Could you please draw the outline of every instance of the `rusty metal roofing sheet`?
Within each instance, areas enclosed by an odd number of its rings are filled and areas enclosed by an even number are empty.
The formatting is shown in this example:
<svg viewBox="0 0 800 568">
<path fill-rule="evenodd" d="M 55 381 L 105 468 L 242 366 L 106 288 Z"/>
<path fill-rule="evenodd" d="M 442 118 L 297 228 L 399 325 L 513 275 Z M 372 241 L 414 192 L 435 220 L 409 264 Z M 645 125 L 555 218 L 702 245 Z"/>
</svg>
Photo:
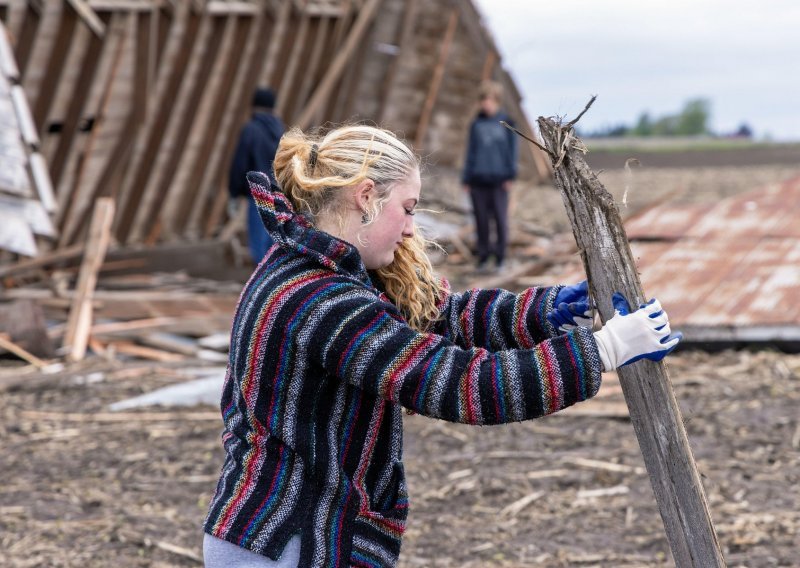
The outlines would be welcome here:
<svg viewBox="0 0 800 568">
<path fill-rule="evenodd" d="M 785 340 L 800 341 L 800 177 L 710 204 L 696 205 L 658 206 L 628 221 L 625 226 L 647 296 L 657 297 L 668 310 L 673 327 L 683 331 L 688 340 Z"/>
</svg>

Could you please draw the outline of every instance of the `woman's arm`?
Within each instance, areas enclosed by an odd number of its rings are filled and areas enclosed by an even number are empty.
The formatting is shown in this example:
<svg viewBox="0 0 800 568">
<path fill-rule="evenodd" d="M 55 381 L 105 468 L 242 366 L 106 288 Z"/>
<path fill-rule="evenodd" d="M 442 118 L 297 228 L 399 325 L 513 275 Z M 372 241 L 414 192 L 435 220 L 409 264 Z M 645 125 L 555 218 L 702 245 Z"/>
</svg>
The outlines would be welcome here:
<svg viewBox="0 0 800 568">
<path fill-rule="evenodd" d="M 296 338 L 311 359 L 322 365 L 326 371 L 360 388 L 422 414 L 455 422 L 478 424 L 493 424 L 524 420 L 549 414 L 595 395 L 601 383 L 601 365 L 596 344 L 590 331 L 581 329 L 542 342 L 530 349 L 510 349 L 494 352 L 478 347 L 462 348 L 439 334 L 416 332 L 404 322 L 393 305 L 381 301 L 368 291 L 353 285 L 317 295 L 319 300 L 299 329 L 304 331 Z M 518 301 L 521 312 L 527 313 L 531 308 L 524 305 L 541 298 L 533 291 Z M 493 301 L 510 304 L 506 309 L 511 312 L 516 302 L 501 294 Z M 490 305 L 488 301 L 475 305 Z"/>
<path fill-rule="evenodd" d="M 547 314 L 553 309 L 556 297 L 562 286 L 529 288 L 518 295 L 501 289 L 471 290 L 463 293 L 446 295 L 441 305 L 441 317 L 434 325 L 431 331 L 445 337 L 457 345 L 465 348 L 480 347 L 493 351 L 508 349 L 528 349 L 541 342 L 557 336 L 558 332 L 547 319 Z"/>
</svg>

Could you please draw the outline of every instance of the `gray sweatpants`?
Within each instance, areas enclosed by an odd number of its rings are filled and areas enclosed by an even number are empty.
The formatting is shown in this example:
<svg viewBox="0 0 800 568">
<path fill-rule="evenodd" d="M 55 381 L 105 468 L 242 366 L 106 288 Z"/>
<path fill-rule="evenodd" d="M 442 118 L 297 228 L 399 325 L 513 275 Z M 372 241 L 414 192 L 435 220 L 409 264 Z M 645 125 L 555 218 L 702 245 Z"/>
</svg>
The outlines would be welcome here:
<svg viewBox="0 0 800 568">
<path fill-rule="evenodd" d="M 203 555 L 205 568 L 298 568 L 300 556 L 300 536 L 294 536 L 288 542 L 279 559 L 275 561 L 236 545 L 208 534 L 204 534 L 203 549 Z"/>
</svg>

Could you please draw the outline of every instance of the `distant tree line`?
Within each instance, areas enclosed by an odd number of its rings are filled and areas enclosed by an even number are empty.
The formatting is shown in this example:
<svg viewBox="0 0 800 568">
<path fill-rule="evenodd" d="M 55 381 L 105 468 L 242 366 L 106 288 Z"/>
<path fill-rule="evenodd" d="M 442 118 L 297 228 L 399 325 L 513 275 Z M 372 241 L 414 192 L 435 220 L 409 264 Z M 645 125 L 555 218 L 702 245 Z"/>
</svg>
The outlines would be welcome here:
<svg viewBox="0 0 800 568">
<path fill-rule="evenodd" d="M 648 111 L 642 112 L 634 126 L 630 126 L 621 124 L 589 133 L 584 137 L 636 137 L 705 136 L 716 136 L 709 128 L 709 122 L 711 114 L 711 104 L 709 100 L 704 98 L 696 98 L 686 102 L 682 110 L 676 114 L 669 114 L 654 118 Z M 742 124 L 731 136 L 748 138 L 752 137 L 752 131 L 747 124 Z"/>
</svg>

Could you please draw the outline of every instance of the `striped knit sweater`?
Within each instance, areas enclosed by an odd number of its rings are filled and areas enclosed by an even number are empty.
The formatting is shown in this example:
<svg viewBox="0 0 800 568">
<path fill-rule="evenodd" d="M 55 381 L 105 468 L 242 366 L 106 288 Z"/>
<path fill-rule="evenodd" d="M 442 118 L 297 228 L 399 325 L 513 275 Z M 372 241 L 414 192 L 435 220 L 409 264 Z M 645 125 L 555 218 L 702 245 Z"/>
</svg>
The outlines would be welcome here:
<svg viewBox="0 0 800 568">
<path fill-rule="evenodd" d="M 254 273 L 242 292 L 233 323 L 229 364 L 221 401 L 226 458 L 204 527 L 205 532 L 276 560 L 292 535 L 301 536 L 301 567 L 383 567 L 396 565 L 409 504 L 402 460 L 402 407 L 430 417 L 470 424 L 498 424 L 541 417 L 593 396 L 601 383 L 601 363 L 591 331 L 580 328 L 559 337 L 546 319 L 559 287 L 529 289 L 518 295 L 502 290 L 477 290 L 442 298 L 440 320 L 430 334 L 411 330 L 396 307 L 373 284 L 354 247 L 312 227 L 304 217 L 294 213 L 286 198 L 272 188 L 266 175 L 251 173 L 248 180 L 264 221 L 276 243 Z"/>
</svg>

